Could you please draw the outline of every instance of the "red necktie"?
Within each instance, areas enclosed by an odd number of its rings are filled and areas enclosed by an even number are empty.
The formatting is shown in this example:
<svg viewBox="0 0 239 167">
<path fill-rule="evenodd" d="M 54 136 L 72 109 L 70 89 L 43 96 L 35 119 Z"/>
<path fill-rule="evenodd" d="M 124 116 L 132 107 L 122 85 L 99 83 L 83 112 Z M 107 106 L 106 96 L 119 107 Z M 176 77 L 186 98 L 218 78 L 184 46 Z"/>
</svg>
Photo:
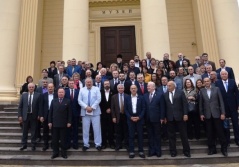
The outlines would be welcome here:
<svg viewBox="0 0 239 167">
<path fill-rule="evenodd" d="M 145 85 L 141 84 L 141 91 L 143 95 L 144 93 L 144 86 Z"/>
<path fill-rule="evenodd" d="M 73 89 L 71 89 L 71 96 L 70 94 L 71 99 L 72 101 L 74 97 L 73 94 Z"/>
</svg>

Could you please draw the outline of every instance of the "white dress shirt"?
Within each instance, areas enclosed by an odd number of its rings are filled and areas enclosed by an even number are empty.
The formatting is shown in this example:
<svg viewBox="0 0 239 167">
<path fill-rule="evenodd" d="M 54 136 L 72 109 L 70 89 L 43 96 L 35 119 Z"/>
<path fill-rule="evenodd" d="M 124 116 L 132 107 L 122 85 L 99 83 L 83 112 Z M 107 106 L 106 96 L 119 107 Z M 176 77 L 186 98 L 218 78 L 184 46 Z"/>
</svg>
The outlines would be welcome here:
<svg viewBox="0 0 239 167">
<path fill-rule="evenodd" d="M 132 104 L 132 111 L 135 115 L 137 111 L 137 109 L 136 111 L 137 107 L 137 93 L 136 96 L 132 96 L 131 94 Z"/>
<path fill-rule="evenodd" d="M 228 89 L 228 78 L 227 80 L 223 81 L 225 80 L 222 80 L 224 87 L 227 93 Z M 226 84 L 227 84 L 227 85 L 226 86 Z"/>
<path fill-rule="evenodd" d="M 208 88 L 205 87 L 207 91 L 207 94 L 210 100 L 211 92 L 211 88 L 212 87 Z"/>
<path fill-rule="evenodd" d="M 173 104 L 173 98 L 175 93 L 175 89 L 171 92 L 169 92 L 169 98 L 172 104 Z"/>
<path fill-rule="evenodd" d="M 105 95 L 107 103 L 109 99 L 109 94 L 110 90 L 106 91 L 108 90 L 105 90 Z"/>
<path fill-rule="evenodd" d="M 49 108 L 47 109 L 50 109 L 50 106 L 52 101 L 54 97 L 53 94 L 49 94 L 48 92 L 48 106 Z"/>
</svg>

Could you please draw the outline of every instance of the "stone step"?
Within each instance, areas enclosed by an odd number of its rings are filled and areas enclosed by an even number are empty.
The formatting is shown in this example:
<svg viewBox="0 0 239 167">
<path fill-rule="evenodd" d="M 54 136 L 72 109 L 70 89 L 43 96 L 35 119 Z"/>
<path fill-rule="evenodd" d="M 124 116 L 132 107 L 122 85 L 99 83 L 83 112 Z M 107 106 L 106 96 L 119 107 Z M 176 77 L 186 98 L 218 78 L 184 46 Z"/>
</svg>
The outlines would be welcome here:
<svg viewBox="0 0 239 167">
<path fill-rule="evenodd" d="M 13 106 L 9 107 L 4 107 L 3 110 L 7 112 L 18 112 L 18 106 Z"/>
<path fill-rule="evenodd" d="M 20 127 L 19 122 L 17 121 L 12 122 L 8 121 L 0 121 L 0 127 L 12 127 L 13 128 Z"/>
<path fill-rule="evenodd" d="M 0 117 L 3 116 L 18 116 L 18 112 L 10 112 L 4 111 L 0 111 Z"/>
<path fill-rule="evenodd" d="M 203 153 L 193 154 L 191 158 L 187 158 L 180 153 L 178 153 L 178 156 L 173 158 L 169 155 L 164 155 L 159 158 L 154 156 L 152 157 L 147 157 L 144 159 L 142 159 L 137 156 L 133 159 L 129 159 L 127 155 L 120 155 L 114 154 L 105 156 L 100 154 L 96 156 L 84 155 L 75 155 L 69 156 L 67 160 L 60 157 L 53 160 L 51 160 L 49 155 L 31 155 L 33 154 L 25 155 L 0 155 L 0 164 L 13 165 L 36 165 L 36 164 L 56 166 L 114 166 L 145 165 L 173 165 L 178 164 L 183 165 L 188 164 L 186 165 L 193 164 L 210 164 L 214 163 L 219 164 L 235 163 L 238 163 L 239 152 L 232 152 L 234 153 L 229 153 L 229 157 L 225 157 L 220 153 L 213 155 L 209 156 Z"/>
<path fill-rule="evenodd" d="M 51 149 L 46 150 L 48 151 L 42 151 L 42 147 L 36 147 L 36 151 L 31 151 L 31 147 L 29 144 L 29 146 L 26 150 L 22 151 L 19 150 L 20 147 L 1 147 L 0 150 L 0 155 L 20 155 L 18 154 L 25 155 L 30 155 L 28 154 L 35 155 L 51 155 L 53 150 Z M 70 155 L 96 155 L 96 156 L 100 154 L 101 155 L 110 155 L 114 154 L 119 155 L 123 155 L 127 156 L 128 154 L 127 150 L 126 149 L 122 149 L 118 151 L 116 151 L 113 149 L 108 148 L 104 149 L 99 152 L 99 151 L 92 147 L 85 152 L 82 151 L 82 145 L 78 150 L 72 149 L 72 148 L 67 150 L 69 156 Z M 194 145 L 192 146 L 191 147 L 191 155 L 201 153 L 207 154 L 208 149 L 206 145 Z M 238 152 L 238 146 L 234 144 L 231 144 L 229 148 L 228 146 L 228 153 L 237 152 Z M 169 150 L 169 146 L 162 146 L 162 155 L 166 155 L 170 154 Z M 183 151 L 183 149 L 181 145 L 180 145 L 178 147 L 177 145 L 177 150 L 180 155 Z M 148 152 L 148 148 L 146 145 L 144 148 L 145 154 L 149 153 Z M 218 148 L 217 147 L 218 154 L 221 152 L 219 146 L 217 146 Z M 134 150 L 137 150 L 137 146 L 136 149 Z"/>
</svg>

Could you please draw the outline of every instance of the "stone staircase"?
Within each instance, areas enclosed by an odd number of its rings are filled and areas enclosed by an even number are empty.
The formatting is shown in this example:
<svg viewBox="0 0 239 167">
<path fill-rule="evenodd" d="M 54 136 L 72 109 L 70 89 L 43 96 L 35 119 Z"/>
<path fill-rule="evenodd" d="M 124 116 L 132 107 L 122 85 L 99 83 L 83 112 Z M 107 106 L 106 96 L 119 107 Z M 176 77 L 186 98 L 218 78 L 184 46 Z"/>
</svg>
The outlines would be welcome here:
<svg viewBox="0 0 239 167">
<path fill-rule="evenodd" d="M 114 150 L 108 148 L 103 150 L 99 152 L 92 146 L 87 152 L 83 152 L 80 147 L 78 150 L 70 149 L 68 151 L 68 159 L 64 159 L 60 157 L 53 160 L 51 158 L 52 150 L 50 149 L 45 152 L 41 151 L 43 144 L 42 142 L 37 144 L 36 151 L 31 151 L 30 143 L 27 150 L 19 151 L 21 139 L 22 132 L 17 119 L 17 105 L 10 105 L 6 106 L 1 106 L 0 109 L 0 164 L 15 165 L 38 165 L 73 166 L 108 166 L 147 165 L 163 165 L 172 164 L 176 165 L 189 164 L 195 164 L 228 163 L 238 162 L 239 154 L 239 147 L 234 144 L 233 136 L 233 132 L 231 129 L 231 143 L 232 143 L 228 149 L 229 156 L 224 158 L 220 151 L 220 147 L 218 144 L 218 154 L 210 156 L 207 155 L 207 148 L 206 141 L 205 137 L 199 140 L 190 140 L 191 152 L 191 158 L 187 158 L 183 156 L 181 142 L 177 133 L 177 143 L 178 157 L 172 158 L 169 154 L 168 141 L 162 141 L 162 157 L 158 158 L 154 156 L 155 157 L 147 157 L 144 159 L 142 159 L 137 156 L 133 159 L 129 159 L 127 151 L 123 149 L 117 152 Z M 147 134 L 145 132 L 144 143 L 146 156 L 147 154 Z M 82 134 L 79 134 L 79 142 L 82 147 Z"/>
</svg>

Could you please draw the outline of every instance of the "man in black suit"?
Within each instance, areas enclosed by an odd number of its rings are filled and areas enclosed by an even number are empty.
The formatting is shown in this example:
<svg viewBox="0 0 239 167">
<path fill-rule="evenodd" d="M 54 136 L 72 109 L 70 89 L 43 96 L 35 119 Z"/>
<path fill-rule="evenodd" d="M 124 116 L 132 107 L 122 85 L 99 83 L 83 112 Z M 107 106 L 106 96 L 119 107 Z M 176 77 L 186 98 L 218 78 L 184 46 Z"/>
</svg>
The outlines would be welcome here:
<svg viewBox="0 0 239 167">
<path fill-rule="evenodd" d="M 206 78 L 210 78 L 210 74 L 213 70 L 212 69 L 212 65 L 210 64 L 209 63 L 206 67 L 205 65 L 206 69 L 206 70 L 204 74 L 202 74 L 202 79 Z"/>
<path fill-rule="evenodd" d="M 105 80 L 104 83 L 104 89 L 101 90 L 101 101 L 100 105 L 101 111 L 101 122 L 102 140 L 102 144 L 101 148 L 104 149 L 105 149 L 108 144 L 111 149 L 115 149 L 114 136 L 114 131 L 113 127 L 114 125 L 112 121 L 111 110 L 111 99 L 113 95 L 113 93 L 110 89 L 110 84 L 109 80 Z"/>
<path fill-rule="evenodd" d="M 58 88 L 57 87 L 61 86 L 61 80 L 63 76 L 67 76 L 68 78 L 68 75 L 64 73 L 64 66 L 60 65 L 58 68 L 59 73 L 53 76 L 55 77 L 53 79 L 54 87 Z"/>
<path fill-rule="evenodd" d="M 120 149 L 122 149 L 122 142 L 124 142 L 124 145 L 127 150 L 128 148 L 128 130 L 127 121 L 124 109 L 124 104 L 125 100 L 128 95 L 124 93 L 124 85 L 122 84 L 118 84 L 117 87 L 117 91 L 118 93 L 112 96 L 111 103 L 111 108 L 112 120 L 115 126 L 116 141 L 116 145 L 115 150 L 117 151 Z"/>
<path fill-rule="evenodd" d="M 184 58 L 184 57 L 183 53 L 178 53 L 178 58 L 179 58 L 176 62 L 176 68 L 178 69 L 180 67 L 184 67 L 183 61 L 186 60 L 190 66 L 190 61 L 188 59 Z"/>
<path fill-rule="evenodd" d="M 144 82 L 144 77 L 142 73 L 139 73 L 137 76 L 137 84 L 136 82 L 137 90 L 137 94 L 139 95 L 143 95 L 148 92 L 147 85 L 148 84 Z"/>
<path fill-rule="evenodd" d="M 22 94 L 19 105 L 18 110 L 18 116 L 19 122 L 23 124 L 22 144 L 22 146 L 19 150 L 23 150 L 27 148 L 27 145 L 28 131 L 30 128 L 31 136 L 32 151 L 35 151 L 36 143 L 36 127 L 39 115 L 40 96 L 42 96 L 39 93 L 35 92 L 34 93 L 35 85 L 34 83 L 29 83 L 28 86 L 28 93 L 26 93 Z"/>
<path fill-rule="evenodd" d="M 126 80 L 125 85 L 125 93 L 130 94 L 130 86 L 133 84 L 135 84 L 136 86 L 137 82 L 135 78 L 136 78 L 136 77 L 134 72 L 132 70 L 129 74 L 129 80 Z"/>
<path fill-rule="evenodd" d="M 138 67 L 135 67 L 135 63 L 133 59 L 129 61 L 129 65 L 128 74 L 132 71 L 134 72 L 137 77 L 137 75 L 138 73 L 139 75 L 140 71 Z"/>
<path fill-rule="evenodd" d="M 200 68 L 201 63 L 200 60 L 200 56 L 196 56 L 195 59 L 195 64 L 192 65 L 193 69 L 194 69 L 194 73 L 196 73 L 196 69 L 199 68 Z"/>
<path fill-rule="evenodd" d="M 208 60 L 208 54 L 207 53 L 203 53 L 202 56 L 202 61 L 203 59 L 202 65 L 203 63 L 206 68 L 209 64 L 210 65 L 212 66 L 212 71 L 216 71 L 216 69 L 215 62 L 211 61 Z"/>
<path fill-rule="evenodd" d="M 119 75 L 119 72 L 116 70 L 112 72 L 113 79 L 112 79 L 108 82 L 110 82 L 110 90 L 113 91 L 114 90 L 114 86 L 119 82 L 119 77 L 118 79 Z"/>
<path fill-rule="evenodd" d="M 48 122 L 49 129 L 53 129 L 52 143 L 53 147 L 53 153 L 51 157 L 51 159 L 53 159 L 59 156 L 59 139 L 61 142 L 61 156 L 65 159 L 67 158 L 66 147 L 66 134 L 67 128 L 71 127 L 72 115 L 71 107 L 70 104 L 70 100 L 66 98 L 64 98 L 65 94 L 65 90 L 63 88 L 59 88 L 58 91 L 58 98 L 53 99 L 51 103 L 50 110 L 48 117 Z"/>
<path fill-rule="evenodd" d="M 125 74 L 121 72 L 119 75 L 119 79 L 117 84 L 115 84 L 113 93 L 116 94 L 118 93 L 118 90 L 117 85 L 120 84 L 124 85 L 124 93 L 126 93 L 125 86 L 126 82 L 125 78 Z"/>
<path fill-rule="evenodd" d="M 143 128 L 144 120 L 145 106 L 145 102 L 143 96 L 137 95 L 137 86 L 132 84 L 130 88 L 131 96 L 128 96 L 125 100 L 125 104 L 124 109 L 125 107 L 125 112 L 129 129 L 129 158 L 134 158 L 135 154 L 134 151 L 134 147 L 135 131 L 137 131 L 138 139 L 138 147 L 139 157 L 144 158 L 145 158 L 145 156 L 143 148 Z"/>
<path fill-rule="evenodd" d="M 164 68 L 167 69 L 168 72 L 170 70 L 169 65 L 169 60 L 170 62 L 169 58 L 169 54 L 167 53 L 166 52 L 163 56 L 163 58 Z"/>
<path fill-rule="evenodd" d="M 43 125 L 43 137 L 44 145 L 42 149 L 44 151 L 46 151 L 49 147 L 49 133 L 48 120 L 48 116 L 50 108 L 51 101 L 58 96 L 54 93 L 54 86 L 51 82 L 49 85 L 48 83 L 48 92 L 47 92 L 43 94 L 42 95 L 41 103 L 40 108 L 39 117 L 40 115 L 40 120 Z"/>
<path fill-rule="evenodd" d="M 220 141 L 221 147 L 221 151 L 224 156 L 228 156 L 227 149 L 227 144 L 225 136 L 223 130 L 223 126 L 222 122 L 225 118 L 225 109 L 223 99 L 219 88 L 211 86 L 211 80 L 208 78 L 204 78 L 204 82 L 205 88 L 200 89 L 200 94 L 199 107 L 201 119 L 203 121 L 205 121 L 207 137 L 208 141 L 208 155 L 216 154 L 217 153 L 216 149 L 215 140 L 215 135 L 217 135 Z"/>
<path fill-rule="evenodd" d="M 235 79 L 234 73 L 232 68 L 231 67 L 227 67 L 226 65 L 226 61 L 223 59 L 221 59 L 219 60 L 220 68 L 216 70 L 216 71 L 218 75 L 218 79 L 221 79 L 220 73 L 222 70 L 226 70 L 228 73 L 228 79 Z"/>
<path fill-rule="evenodd" d="M 226 118 L 228 118 L 230 117 L 232 122 L 234 135 L 234 139 L 235 143 L 239 146 L 239 135 L 238 116 L 239 97 L 239 93 L 238 88 L 234 79 L 229 79 L 229 74 L 226 70 L 222 70 L 220 73 L 221 75 L 221 79 L 216 81 L 216 84 L 215 84 L 220 90 L 223 98 L 225 109 L 226 114 Z M 228 133 L 225 133 L 227 140 L 228 143 L 226 144 L 230 144 L 230 132 L 228 127 L 227 130 L 224 130 Z"/>
<path fill-rule="evenodd" d="M 177 156 L 176 145 L 176 129 L 175 127 L 177 126 L 180 133 L 180 137 L 182 142 L 183 148 L 183 152 L 184 156 L 189 157 L 191 157 L 190 150 L 190 148 L 187 135 L 187 131 L 186 122 L 188 119 L 188 104 L 187 100 L 183 91 L 181 90 L 176 89 L 176 85 L 173 81 L 169 81 L 167 85 L 168 89 L 168 92 L 164 94 L 166 107 L 167 122 L 167 126 L 169 142 L 170 151 L 171 157 L 173 157 Z"/>
<path fill-rule="evenodd" d="M 148 93 L 144 94 L 145 106 L 146 123 L 147 127 L 149 144 L 148 156 L 150 157 L 156 155 L 157 157 L 161 157 L 162 154 L 161 149 L 161 125 L 163 122 L 165 118 L 165 108 L 164 101 L 163 92 L 157 92 L 156 89 L 155 83 L 149 81 L 147 87 Z"/>
<path fill-rule="evenodd" d="M 68 82 L 69 89 L 67 90 L 66 91 L 65 97 L 69 99 L 70 100 L 70 104 L 72 113 L 72 126 L 69 128 L 67 128 L 67 143 L 66 141 L 67 149 L 68 149 L 72 146 L 73 149 L 78 149 L 79 147 L 78 140 L 79 130 L 80 112 L 81 108 L 78 102 L 79 89 L 74 89 L 75 84 L 73 79 L 70 79 Z"/>
<path fill-rule="evenodd" d="M 92 84 L 96 87 L 100 89 L 98 90 L 102 90 L 103 88 L 103 84 L 101 75 L 97 75 L 95 78 L 95 82 Z"/>
</svg>

